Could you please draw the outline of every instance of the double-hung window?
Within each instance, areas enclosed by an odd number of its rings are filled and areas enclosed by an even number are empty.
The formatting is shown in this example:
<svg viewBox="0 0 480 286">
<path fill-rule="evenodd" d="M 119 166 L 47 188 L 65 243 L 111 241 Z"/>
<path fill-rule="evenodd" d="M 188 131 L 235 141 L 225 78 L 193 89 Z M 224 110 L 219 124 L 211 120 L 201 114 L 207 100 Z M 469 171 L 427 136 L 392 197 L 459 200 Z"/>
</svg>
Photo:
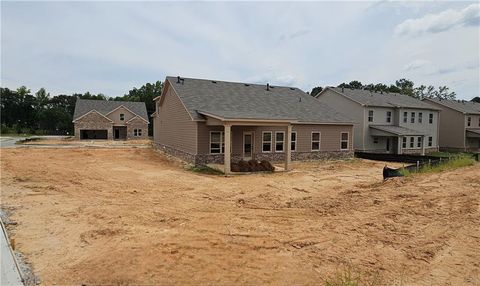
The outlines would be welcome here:
<svg viewBox="0 0 480 286">
<path fill-rule="evenodd" d="M 389 123 L 391 122 L 391 115 L 392 115 L 391 111 L 387 111 L 386 114 L 386 122 Z"/>
<path fill-rule="evenodd" d="M 296 131 L 292 131 L 291 136 L 291 143 L 290 141 L 291 147 L 291 151 L 296 151 L 297 136 L 297 132 Z"/>
<path fill-rule="evenodd" d="M 403 115 L 403 122 L 406 123 L 407 123 L 408 119 L 408 112 L 404 112 Z"/>
<path fill-rule="evenodd" d="M 467 117 L 467 126 L 471 126 L 472 117 L 471 119 L 471 117 Z"/>
<path fill-rule="evenodd" d="M 428 141 L 428 145 L 430 148 L 433 144 L 433 137 L 431 136 L 429 136 Z"/>
<path fill-rule="evenodd" d="M 285 132 L 281 131 L 276 131 L 275 134 L 275 152 L 283 152 L 284 150 Z"/>
<path fill-rule="evenodd" d="M 120 120 L 123 121 L 125 120 L 125 114 L 121 113 L 120 116 Z"/>
<path fill-rule="evenodd" d="M 429 124 L 433 124 L 433 113 L 430 113 L 429 116 Z"/>
<path fill-rule="evenodd" d="M 225 142 L 224 133 L 223 131 L 211 131 L 210 134 L 210 153 L 213 154 L 223 154 L 224 152 L 224 146 Z"/>
<path fill-rule="evenodd" d="M 414 148 L 414 137 L 410 137 L 410 148 Z"/>
<path fill-rule="evenodd" d="M 319 151 L 320 149 L 320 140 L 321 136 L 320 132 L 312 132 L 311 135 L 311 150 L 314 151 Z"/>
<path fill-rule="evenodd" d="M 142 136 L 142 129 L 134 129 L 134 137 L 138 137 Z"/>
<path fill-rule="evenodd" d="M 347 132 L 342 132 L 341 135 L 341 150 L 348 150 L 349 140 L 349 133 Z"/>
<path fill-rule="evenodd" d="M 272 132 L 270 131 L 266 131 L 262 132 L 262 152 L 267 153 L 271 152 L 272 150 Z"/>
<path fill-rule="evenodd" d="M 417 143 L 417 147 L 420 148 L 421 148 L 422 144 L 422 137 L 418 137 L 417 140 L 418 138 Z"/>
<path fill-rule="evenodd" d="M 415 123 L 415 112 L 411 112 L 411 123 Z"/>
<path fill-rule="evenodd" d="M 402 148 L 405 148 L 403 149 L 407 148 L 407 137 L 403 137 L 402 144 Z"/>
<path fill-rule="evenodd" d="M 368 122 L 373 122 L 374 120 L 374 112 L 373 110 L 369 110 L 368 113 Z"/>
<path fill-rule="evenodd" d="M 421 112 L 419 112 L 418 117 L 418 123 L 422 123 L 423 121 L 423 113 Z"/>
</svg>

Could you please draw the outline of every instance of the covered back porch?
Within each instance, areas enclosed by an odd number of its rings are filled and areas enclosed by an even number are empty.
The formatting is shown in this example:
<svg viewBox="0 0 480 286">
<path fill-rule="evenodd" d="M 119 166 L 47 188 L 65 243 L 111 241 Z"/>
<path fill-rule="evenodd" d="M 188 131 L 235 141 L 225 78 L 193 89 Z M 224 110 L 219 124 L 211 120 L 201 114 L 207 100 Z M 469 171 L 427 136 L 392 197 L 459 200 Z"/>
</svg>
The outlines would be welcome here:
<svg viewBox="0 0 480 286">
<path fill-rule="evenodd" d="M 206 117 L 206 124 L 208 136 L 208 156 L 222 156 L 223 162 L 220 164 L 213 164 L 216 169 L 220 169 L 226 174 L 231 174 L 231 165 L 232 161 L 236 161 L 243 160 L 247 161 L 252 159 L 259 160 L 276 161 L 276 170 L 283 170 L 287 171 L 291 169 L 292 125 L 296 120 L 283 118 L 275 119 L 248 118 L 238 119 L 227 118 L 223 116 L 206 112 L 199 112 Z M 283 161 L 283 166 L 279 166 L 279 159 Z"/>
<path fill-rule="evenodd" d="M 374 137 L 378 137 L 385 138 L 386 145 L 386 149 L 388 153 L 395 154 L 404 154 L 404 149 L 415 150 L 421 149 L 420 150 L 421 155 L 425 155 L 426 134 L 419 131 L 414 130 L 399 126 L 387 125 L 370 125 L 370 135 Z M 411 138 L 417 138 L 417 141 L 415 143 L 415 139 Z"/>
</svg>

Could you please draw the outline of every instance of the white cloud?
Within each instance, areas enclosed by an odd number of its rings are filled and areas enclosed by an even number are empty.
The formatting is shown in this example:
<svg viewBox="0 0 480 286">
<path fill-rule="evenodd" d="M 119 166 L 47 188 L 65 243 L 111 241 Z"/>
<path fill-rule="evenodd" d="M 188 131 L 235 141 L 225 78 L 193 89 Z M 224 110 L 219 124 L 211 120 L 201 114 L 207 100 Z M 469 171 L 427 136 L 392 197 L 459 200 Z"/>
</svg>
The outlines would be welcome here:
<svg viewBox="0 0 480 286">
<path fill-rule="evenodd" d="M 418 69 L 423 67 L 430 63 L 430 62 L 426 60 L 421 59 L 419 60 L 415 60 L 411 62 L 404 66 L 403 70 L 405 71 L 409 71 Z"/>
<path fill-rule="evenodd" d="M 473 25 L 479 26 L 480 22 L 480 4 L 472 4 L 461 10 L 449 9 L 436 14 L 428 14 L 420 18 L 414 19 L 409 19 L 396 26 L 395 30 L 395 34 L 400 35 L 404 35 L 417 36 L 429 33 L 437 33 L 449 30 L 453 28 L 464 26 Z"/>
</svg>

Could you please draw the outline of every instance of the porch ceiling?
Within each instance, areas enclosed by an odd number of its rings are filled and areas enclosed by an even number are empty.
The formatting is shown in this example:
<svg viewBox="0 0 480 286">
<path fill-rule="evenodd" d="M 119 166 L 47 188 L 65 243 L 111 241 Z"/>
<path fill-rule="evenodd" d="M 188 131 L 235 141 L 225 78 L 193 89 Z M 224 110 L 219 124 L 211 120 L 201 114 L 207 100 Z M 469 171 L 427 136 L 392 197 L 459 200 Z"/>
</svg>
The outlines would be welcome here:
<svg viewBox="0 0 480 286">
<path fill-rule="evenodd" d="M 476 129 L 467 129 L 466 132 L 466 137 L 473 138 L 480 138 L 480 128 Z"/>
<path fill-rule="evenodd" d="M 399 126 L 387 125 L 370 125 L 370 131 L 371 135 L 376 136 L 382 137 L 401 136 L 421 136 L 426 135 L 426 134 L 420 131 L 414 130 Z"/>
</svg>

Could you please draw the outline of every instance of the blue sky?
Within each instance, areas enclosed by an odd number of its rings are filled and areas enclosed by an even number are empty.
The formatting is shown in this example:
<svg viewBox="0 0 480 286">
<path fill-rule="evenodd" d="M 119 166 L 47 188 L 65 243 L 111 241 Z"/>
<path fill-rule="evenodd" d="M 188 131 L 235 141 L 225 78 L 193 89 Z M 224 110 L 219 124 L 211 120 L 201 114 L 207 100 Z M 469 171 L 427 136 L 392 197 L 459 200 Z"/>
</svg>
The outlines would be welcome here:
<svg viewBox="0 0 480 286">
<path fill-rule="evenodd" d="M 35 91 L 44 86 L 51 94 L 82 92 L 102 93 L 111 96 L 122 95 L 133 87 L 139 87 L 145 83 L 164 79 L 166 75 L 266 83 L 297 86 L 308 92 L 315 86 L 336 85 L 356 79 L 366 83 L 391 83 L 400 78 L 412 79 L 416 85 L 448 85 L 461 100 L 480 96 L 479 46 L 480 40 L 480 5 L 476 2 L 394 2 L 388 1 L 372 2 L 155 2 L 9 2 L 1 1 L 1 86 L 12 88 L 25 85 Z"/>
</svg>

